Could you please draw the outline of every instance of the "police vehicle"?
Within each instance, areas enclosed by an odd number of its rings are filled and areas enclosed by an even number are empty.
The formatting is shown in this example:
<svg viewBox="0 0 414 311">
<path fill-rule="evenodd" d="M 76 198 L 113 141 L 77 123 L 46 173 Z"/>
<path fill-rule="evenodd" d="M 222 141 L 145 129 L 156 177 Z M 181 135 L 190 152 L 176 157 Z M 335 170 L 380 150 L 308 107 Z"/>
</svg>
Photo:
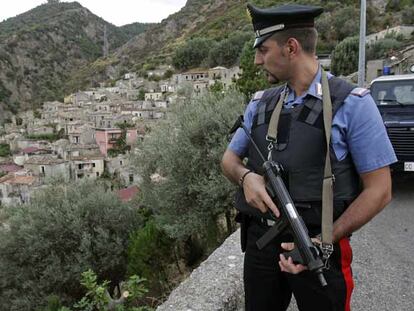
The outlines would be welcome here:
<svg viewBox="0 0 414 311">
<path fill-rule="evenodd" d="M 378 77 L 371 82 L 370 90 L 381 114 L 390 139 L 396 153 L 399 162 L 395 164 L 391 167 L 397 171 L 414 172 L 414 74 L 405 74 L 403 75 L 390 75 Z"/>
</svg>

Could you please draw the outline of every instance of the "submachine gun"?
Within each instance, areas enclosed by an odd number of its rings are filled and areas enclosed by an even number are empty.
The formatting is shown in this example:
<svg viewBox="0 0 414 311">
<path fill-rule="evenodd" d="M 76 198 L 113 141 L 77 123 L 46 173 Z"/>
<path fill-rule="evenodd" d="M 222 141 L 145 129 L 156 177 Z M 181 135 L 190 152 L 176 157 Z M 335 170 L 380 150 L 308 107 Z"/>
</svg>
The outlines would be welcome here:
<svg viewBox="0 0 414 311">
<path fill-rule="evenodd" d="M 313 244 L 310 237 L 306 226 L 296 209 L 293 201 L 288 192 L 281 176 L 281 169 L 280 165 L 271 159 L 266 160 L 251 136 L 243 121 L 243 116 L 240 116 L 230 132 L 234 132 L 237 128 L 242 127 L 250 141 L 262 159 L 263 163 L 264 176 L 266 184 L 266 189 L 269 194 L 281 212 L 281 217 L 275 223 L 256 243 L 260 250 L 277 235 L 283 231 L 289 230 L 293 236 L 295 247 L 292 251 L 284 253 L 285 258 L 291 257 L 293 261 L 304 265 L 312 272 L 316 274 L 321 286 L 326 286 L 327 283 L 323 274 L 323 270 L 325 266 L 321 258 L 321 252 L 319 248 Z"/>
</svg>

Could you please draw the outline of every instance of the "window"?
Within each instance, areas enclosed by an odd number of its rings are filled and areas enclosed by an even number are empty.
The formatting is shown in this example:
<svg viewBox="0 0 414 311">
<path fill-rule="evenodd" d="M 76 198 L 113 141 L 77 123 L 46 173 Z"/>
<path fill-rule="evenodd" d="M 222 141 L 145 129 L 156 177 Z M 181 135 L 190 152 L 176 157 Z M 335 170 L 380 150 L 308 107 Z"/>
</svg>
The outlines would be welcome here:
<svg viewBox="0 0 414 311">
<path fill-rule="evenodd" d="M 134 175 L 133 174 L 129 174 L 129 181 L 130 183 L 134 182 Z"/>
<path fill-rule="evenodd" d="M 99 177 L 100 173 L 99 175 L 99 172 L 96 172 L 96 176 Z"/>
<path fill-rule="evenodd" d="M 123 165 L 123 161 L 121 159 L 120 164 L 121 165 Z"/>
<path fill-rule="evenodd" d="M 92 167 L 96 167 L 96 164 L 94 163 L 92 163 Z"/>
</svg>

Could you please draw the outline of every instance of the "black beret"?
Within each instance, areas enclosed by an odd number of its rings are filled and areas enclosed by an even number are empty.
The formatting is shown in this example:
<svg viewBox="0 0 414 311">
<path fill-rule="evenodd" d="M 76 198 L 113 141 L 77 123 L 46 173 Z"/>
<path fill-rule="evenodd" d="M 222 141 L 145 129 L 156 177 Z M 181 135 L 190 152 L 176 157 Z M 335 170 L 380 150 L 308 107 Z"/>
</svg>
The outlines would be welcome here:
<svg viewBox="0 0 414 311">
<path fill-rule="evenodd" d="M 261 44 L 275 32 L 291 28 L 295 28 L 314 27 L 314 19 L 323 12 L 323 8 L 319 7 L 304 5 L 298 5 L 294 4 L 278 6 L 263 9 L 256 7 L 251 4 L 247 4 L 247 9 L 252 21 L 254 32 L 255 30 L 256 39 L 254 43 L 254 48 L 257 48 Z"/>
</svg>

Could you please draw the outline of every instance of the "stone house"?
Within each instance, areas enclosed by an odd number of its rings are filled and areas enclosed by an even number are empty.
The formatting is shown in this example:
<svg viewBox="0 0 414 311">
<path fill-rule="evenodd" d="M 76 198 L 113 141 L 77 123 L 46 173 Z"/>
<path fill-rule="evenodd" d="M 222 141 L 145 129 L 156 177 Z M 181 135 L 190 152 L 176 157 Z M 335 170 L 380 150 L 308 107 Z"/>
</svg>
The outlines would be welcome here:
<svg viewBox="0 0 414 311">
<path fill-rule="evenodd" d="M 94 111 L 98 111 L 107 112 L 111 111 L 111 107 L 110 102 L 106 101 L 104 102 L 100 102 L 96 103 L 93 105 Z"/>
<path fill-rule="evenodd" d="M 71 175 L 74 180 L 78 180 L 84 178 L 95 179 L 99 177 L 103 174 L 104 170 L 104 160 L 102 156 L 91 156 L 87 157 L 71 157 Z"/>
<path fill-rule="evenodd" d="M 136 169 L 133 165 L 130 160 L 130 156 L 121 154 L 116 157 L 110 158 L 105 159 L 105 166 L 109 174 L 117 178 L 119 178 L 123 185 L 139 185 L 142 180 L 141 176 L 138 174 Z"/>
<path fill-rule="evenodd" d="M 52 150 L 50 149 L 44 149 L 33 146 L 28 147 L 24 148 L 18 153 L 13 155 L 13 162 L 18 165 L 22 166 L 30 157 L 36 155 L 40 155 L 51 154 Z"/>
<path fill-rule="evenodd" d="M 136 73 L 130 72 L 126 73 L 125 72 L 123 79 L 125 80 L 136 79 L 137 76 Z"/>
<path fill-rule="evenodd" d="M 127 91 L 126 89 L 125 95 L 126 99 L 130 101 L 135 101 L 139 99 L 140 91 L 141 90 L 133 89 L 128 89 Z"/>
<path fill-rule="evenodd" d="M 153 103 L 153 107 L 160 109 L 166 109 L 168 106 L 168 102 L 166 101 L 156 101 Z"/>
<path fill-rule="evenodd" d="M 112 123 L 113 115 L 111 112 L 105 112 L 99 111 L 101 112 L 91 112 L 88 116 L 88 121 L 92 122 L 96 128 L 108 128 L 112 127 Z"/>
<path fill-rule="evenodd" d="M 197 81 L 193 82 L 193 89 L 196 94 L 202 94 L 208 90 L 209 86 L 209 81 Z"/>
<path fill-rule="evenodd" d="M 163 95 L 162 92 L 152 92 L 148 93 L 145 93 L 145 101 L 154 101 L 161 100 L 163 99 Z"/>
<path fill-rule="evenodd" d="M 175 85 L 169 81 L 160 81 L 159 85 L 162 93 L 172 93 L 176 92 L 176 85 Z"/>
<path fill-rule="evenodd" d="M 69 141 L 72 144 L 82 144 L 82 145 L 95 143 L 95 136 L 94 124 L 92 123 L 86 123 L 78 121 L 74 121 L 76 122 L 71 122 L 67 124 L 67 133 Z"/>
<path fill-rule="evenodd" d="M 72 144 L 67 140 L 62 139 L 55 142 L 52 147 L 54 153 L 60 158 L 65 160 L 69 160 L 73 158 L 80 157 L 96 156 L 100 155 L 100 151 L 98 146 L 95 142 L 92 144 Z"/>
<path fill-rule="evenodd" d="M 18 171 L 20 172 L 11 173 L 7 175 L 0 178 L 0 199 L 1 205 L 16 204 L 28 203 L 36 187 L 40 185 L 39 180 L 35 176 L 31 176 L 27 171 Z"/>
<path fill-rule="evenodd" d="M 64 98 L 64 103 L 71 104 L 79 107 L 83 105 L 83 104 L 92 100 L 92 98 L 89 93 L 85 92 L 78 92 L 71 94 Z"/>
<path fill-rule="evenodd" d="M 172 79 L 174 83 L 179 85 L 185 82 L 199 81 L 201 80 L 208 81 L 209 76 L 208 71 L 209 70 L 199 69 L 195 69 L 179 74 L 177 74 L 173 75 L 173 79 Z"/>
<path fill-rule="evenodd" d="M 54 127 L 46 125 L 45 126 L 37 127 L 31 127 L 27 128 L 27 134 L 29 135 L 33 135 L 37 136 L 42 135 L 49 135 L 53 134 L 55 130 Z"/>
<path fill-rule="evenodd" d="M 148 77 L 152 77 L 156 76 L 157 77 L 163 77 L 165 73 L 168 70 L 166 69 L 155 69 L 153 70 L 148 70 L 147 73 Z"/>
<path fill-rule="evenodd" d="M 70 121 L 81 120 L 85 120 L 85 115 L 86 110 L 80 107 L 68 106 L 67 106 L 63 108 L 63 110 L 59 113 L 59 117 L 67 122 Z"/>
<path fill-rule="evenodd" d="M 47 122 L 55 122 L 59 117 L 59 112 L 63 111 L 65 104 L 60 102 L 54 101 L 52 102 L 44 102 L 42 107 L 41 114 L 41 119 L 43 120 L 47 120 Z"/>
<path fill-rule="evenodd" d="M 218 66 L 211 69 L 209 69 L 208 73 L 209 79 L 209 83 L 210 85 L 214 84 L 216 80 L 218 80 L 222 83 L 225 88 L 227 88 L 231 85 L 238 79 L 240 74 L 241 74 L 241 69 L 237 66 L 230 68 L 229 69 L 221 66 Z"/>
<path fill-rule="evenodd" d="M 55 156 L 49 155 L 42 155 L 38 156 L 32 156 L 27 159 L 24 164 L 24 168 L 31 171 L 33 175 L 42 178 L 40 179 L 58 178 L 62 178 L 65 180 L 69 180 L 70 176 L 70 169 L 69 162 L 63 159 L 59 159 Z"/>
</svg>

